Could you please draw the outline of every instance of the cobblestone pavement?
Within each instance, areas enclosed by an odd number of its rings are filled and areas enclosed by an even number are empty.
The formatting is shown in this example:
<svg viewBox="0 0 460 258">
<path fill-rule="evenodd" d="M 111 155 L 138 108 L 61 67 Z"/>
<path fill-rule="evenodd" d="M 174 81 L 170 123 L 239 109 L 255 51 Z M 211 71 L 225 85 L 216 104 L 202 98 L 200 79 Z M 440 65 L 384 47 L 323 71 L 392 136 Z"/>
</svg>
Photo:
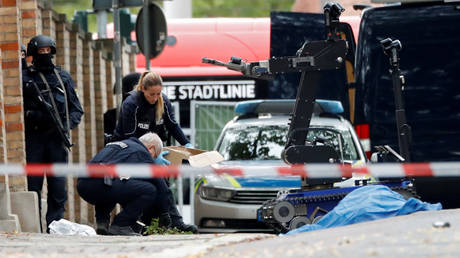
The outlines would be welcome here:
<svg viewBox="0 0 460 258">
<path fill-rule="evenodd" d="M 417 257 L 460 257 L 460 209 L 420 212 L 405 216 L 391 218 L 324 230 L 308 232 L 290 236 L 278 236 L 267 234 L 211 234 L 189 235 L 163 235 L 143 237 L 101 236 L 86 237 L 78 236 L 63 236 L 29 233 L 0 233 L 0 257 L 157 257 L 275 257 Z"/>
</svg>

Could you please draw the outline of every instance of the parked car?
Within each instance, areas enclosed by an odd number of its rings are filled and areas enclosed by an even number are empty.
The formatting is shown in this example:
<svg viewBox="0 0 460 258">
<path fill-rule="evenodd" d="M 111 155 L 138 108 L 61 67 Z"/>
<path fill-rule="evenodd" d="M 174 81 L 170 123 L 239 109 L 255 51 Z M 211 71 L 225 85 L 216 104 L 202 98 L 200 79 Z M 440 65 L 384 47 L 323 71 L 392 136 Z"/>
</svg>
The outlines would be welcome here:
<svg viewBox="0 0 460 258">
<path fill-rule="evenodd" d="M 194 223 L 199 226 L 200 232 L 267 232 L 273 230 L 256 220 L 256 212 L 263 202 L 274 199 L 280 191 L 300 188 L 301 184 L 300 177 L 295 176 L 283 177 L 239 177 L 227 175 L 219 176 L 212 175 L 203 177 L 198 181 L 195 188 L 194 209 Z M 281 166 L 287 166 L 281 159 L 281 153 L 286 142 L 286 134 L 288 130 L 289 114 L 293 109 L 295 100 L 262 100 L 258 101 L 244 101 L 237 104 L 234 111 L 240 114 L 226 124 L 214 148 L 224 156 L 225 161 L 219 163 L 216 168 L 257 166 L 262 172 L 266 167 Z M 367 162 L 366 157 L 354 130 L 351 124 L 339 114 L 344 111 L 339 101 L 325 101 L 317 100 L 307 139 L 312 144 L 332 146 L 337 152 L 342 162 L 354 164 Z"/>
</svg>

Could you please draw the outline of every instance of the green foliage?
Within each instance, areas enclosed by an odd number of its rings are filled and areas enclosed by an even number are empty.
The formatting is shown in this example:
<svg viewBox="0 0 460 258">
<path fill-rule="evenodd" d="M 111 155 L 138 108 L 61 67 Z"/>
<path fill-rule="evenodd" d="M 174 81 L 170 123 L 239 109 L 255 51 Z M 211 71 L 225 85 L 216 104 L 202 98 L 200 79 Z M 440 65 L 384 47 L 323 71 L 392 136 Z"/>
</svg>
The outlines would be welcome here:
<svg viewBox="0 0 460 258">
<path fill-rule="evenodd" d="M 176 228 L 167 228 L 159 226 L 159 222 L 158 218 L 154 218 L 156 219 L 153 219 L 151 225 L 147 227 L 146 231 L 145 231 L 144 235 L 156 235 L 175 234 L 194 234 L 191 232 L 187 232 L 181 231 Z"/>
<path fill-rule="evenodd" d="M 289 11 L 294 3 L 294 0 L 249 0 L 251 1 L 243 0 L 192 0 L 193 8 L 193 17 L 269 17 L 271 11 Z"/>
<path fill-rule="evenodd" d="M 193 10 L 193 17 L 197 18 L 204 17 L 269 17 L 271 11 L 289 11 L 291 8 L 295 0 L 215 0 L 192 0 Z M 72 21 L 75 11 L 80 10 L 92 10 L 92 4 L 93 0 L 76 0 L 72 1 L 66 0 L 46 0 L 44 1 L 52 3 L 53 9 L 60 13 L 66 14 L 68 21 Z M 90 32 L 97 32 L 97 25 L 96 14 L 88 14 L 88 24 Z M 137 14 L 139 9 L 138 7 L 130 9 L 131 14 Z M 108 22 L 111 22 L 112 18 L 112 14 L 108 14 Z M 156 1 L 161 5 L 162 1 Z"/>
</svg>

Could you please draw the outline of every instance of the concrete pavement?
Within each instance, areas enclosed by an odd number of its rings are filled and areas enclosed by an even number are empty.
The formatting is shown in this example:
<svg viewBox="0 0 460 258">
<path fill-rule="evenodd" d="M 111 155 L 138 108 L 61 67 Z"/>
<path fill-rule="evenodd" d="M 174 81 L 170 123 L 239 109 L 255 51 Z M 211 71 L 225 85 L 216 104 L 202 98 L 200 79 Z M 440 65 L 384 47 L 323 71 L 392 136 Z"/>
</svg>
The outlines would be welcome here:
<svg viewBox="0 0 460 258">
<path fill-rule="evenodd" d="M 367 222 L 341 227 L 302 233 L 297 235 L 276 237 L 248 243 L 240 243 L 221 247 L 210 250 L 200 257 L 265 257 L 385 257 L 460 257 L 460 209 L 452 210 L 430 211 L 419 212 L 408 215 Z M 441 227 L 447 223 L 449 227 Z"/>
<path fill-rule="evenodd" d="M 253 241 L 261 239 L 275 237 L 274 235 L 262 234 L 211 234 L 189 235 L 163 235 L 139 237 L 109 236 L 95 236 L 91 237 L 75 236 L 63 236 L 34 233 L 0 233 L 0 257 L 41 257 L 45 258 L 57 257 L 61 258 L 74 257 L 131 257 L 135 258 L 142 257 L 170 258 L 181 257 L 192 257 L 202 255 L 213 248 L 243 241 Z"/>
<path fill-rule="evenodd" d="M 317 257 L 460 257 L 460 209 L 448 210 L 419 212 L 414 214 L 317 231 L 308 232 L 291 236 L 278 236 L 267 234 L 211 234 L 189 235 L 165 235 L 142 237 L 104 236 L 85 237 L 77 236 L 62 236 L 32 233 L 0 233 L 0 257 L 154 257 L 308 257 L 312 256 Z"/>
</svg>

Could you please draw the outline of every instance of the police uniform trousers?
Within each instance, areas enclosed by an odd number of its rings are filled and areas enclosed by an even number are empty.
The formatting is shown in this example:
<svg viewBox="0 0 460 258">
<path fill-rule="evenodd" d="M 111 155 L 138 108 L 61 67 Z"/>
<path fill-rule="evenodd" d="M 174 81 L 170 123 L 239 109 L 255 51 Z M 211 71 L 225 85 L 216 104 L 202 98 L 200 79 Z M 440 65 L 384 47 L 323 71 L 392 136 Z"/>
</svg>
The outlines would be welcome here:
<svg viewBox="0 0 460 258">
<path fill-rule="evenodd" d="M 156 201 L 157 191 L 156 187 L 151 183 L 144 181 L 135 179 L 121 180 L 117 178 L 112 179 L 112 185 L 106 185 L 103 178 L 78 178 L 77 189 L 81 197 L 86 201 L 94 205 L 96 214 L 96 221 L 101 222 L 103 221 L 110 222 L 110 213 L 118 202 L 123 208 L 121 212 L 115 216 L 112 225 L 125 226 L 132 226 L 140 216 L 145 208 L 150 206 Z"/>
<path fill-rule="evenodd" d="M 27 163 L 68 163 L 68 151 L 64 146 L 59 135 L 53 134 L 54 133 L 48 134 L 38 131 L 31 130 L 26 133 L 26 159 Z M 54 220 L 58 220 L 64 217 L 65 205 L 67 200 L 66 177 L 60 177 L 46 176 L 47 180 L 47 187 L 48 191 L 46 219 L 47 226 Z M 38 196 L 40 212 L 40 219 L 41 217 L 41 194 L 44 178 L 43 176 L 28 176 L 28 190 L 37 192 Z"/>
<path fill-rule="evenodd" d="M 169 207 L 167 211 L 172 220 L 173 224 L 176 224 L 184 221 L 181 215 L 176 206 L 173 194 L 169 187 L 169 182 L 165 177 L 164 179 L 160 178 L 161 179 L 142 179 L 145 181 L 151 182 L 155 180 L 161 180 L 166 187 L 166 191 L 160 196 L 163 198 L 161 202 L 156 202 L 152 205 L 146 208 L 142 214 L 141 221 L 145 224 L 150 225 L 152 220 L 153 219 L 159 217 L 164 211 L 161 209 L 166 206 Z"/>
</svg>

